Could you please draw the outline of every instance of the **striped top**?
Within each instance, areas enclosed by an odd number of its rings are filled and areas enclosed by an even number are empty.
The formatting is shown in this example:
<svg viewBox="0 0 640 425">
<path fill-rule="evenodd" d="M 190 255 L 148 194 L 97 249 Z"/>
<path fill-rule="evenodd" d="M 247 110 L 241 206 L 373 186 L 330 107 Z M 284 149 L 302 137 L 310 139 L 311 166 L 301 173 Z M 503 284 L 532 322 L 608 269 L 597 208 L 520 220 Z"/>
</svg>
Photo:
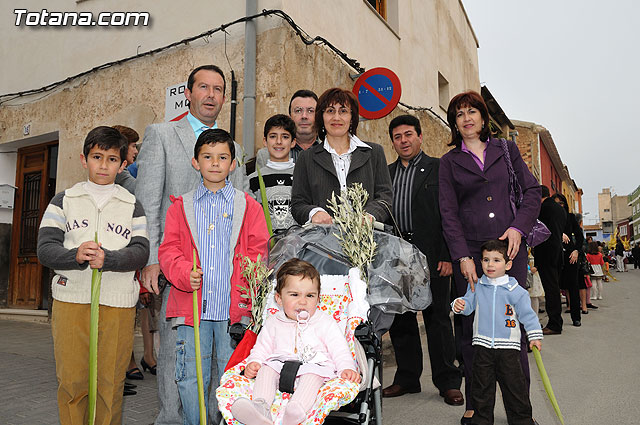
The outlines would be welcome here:
<svg viewBox="0 0 640 425">
<path fill-rule="evenodd" d="M 398 223 L 399 228 L 403 232 L 413 232 L 413 227 L 411 209 L 411 200 L 416 167 L 424 154 L 421 150 L 416 156 L 409 161 L 406 168 L 400 160 L 393 181 L 393 213 Z"/>
<path fill-rule="evenodd" d="M 234 189 L 228 179 L 224 187 L 214 193 L 207 189 L 201 181 L 194 194 L 194 207 L 200 250 L 200 262 L 203 270 L 202 293 L 202 310 L 201 319 L 219 321 L 229 319 L 230 299 L 230 250 L 229 246 L 232 228 Z"/>
</svg>

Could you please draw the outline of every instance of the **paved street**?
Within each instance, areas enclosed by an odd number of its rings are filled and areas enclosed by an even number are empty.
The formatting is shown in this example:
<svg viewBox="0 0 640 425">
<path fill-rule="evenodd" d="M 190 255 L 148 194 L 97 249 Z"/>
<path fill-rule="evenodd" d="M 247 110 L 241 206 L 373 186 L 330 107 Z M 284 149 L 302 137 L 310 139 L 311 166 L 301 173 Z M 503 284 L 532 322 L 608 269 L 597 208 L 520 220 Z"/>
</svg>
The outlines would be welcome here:
<svg viewBox="0 0 640 425">
<path fill-rule="evenodd" d="M 604 300 L 595 302 L 601 308 L 583 317 L 583 327 L 577 328 L 570 326 L 569 315 L 565 313 L 565 327 L 562 335 L 546 337 L 543 344 L 542 356 L 567 424 L 613 424 L 632 425 L 640 423 L 640 405 L 637 401 L 640 372 L 637 355 L 640 344 L 638 306 L 640 302 L 640 270 L 631 270 L 627 273 L 617 273 L 618 282 L 605 283 Z M 49 325 L 0 320 L 0 425 L 57 424 L 55 367 L 53 359 L 50 329 Z M 431 384 L 430 373 L 424 373 L 422 377 L 422 393 L 384 400 L 383 413 L 385 424 L 457 424 L 465 408 L 446 405 Z M 157 413 L 155 377 L 146 372 L 144 381 L 136 381 L 138 394 L 125 399 L 124 424 L 150 424 Z M 531 390 L 534 415 L 541 425 L 559 424 L 547 399 L 532 356 L 531 355 L 532 385 Z M 393 359 L 387 358 L 383 382 L 391 383 L 394 370 Z M 504 410 L 499 399 L 496 411 L 496 425 L 507 424 Z M 136 337 L 136 358 L 140 357 L 142 347 L 141 338 Z M 425 359 L 425 371 L 430 370 Z"/>
</svg>

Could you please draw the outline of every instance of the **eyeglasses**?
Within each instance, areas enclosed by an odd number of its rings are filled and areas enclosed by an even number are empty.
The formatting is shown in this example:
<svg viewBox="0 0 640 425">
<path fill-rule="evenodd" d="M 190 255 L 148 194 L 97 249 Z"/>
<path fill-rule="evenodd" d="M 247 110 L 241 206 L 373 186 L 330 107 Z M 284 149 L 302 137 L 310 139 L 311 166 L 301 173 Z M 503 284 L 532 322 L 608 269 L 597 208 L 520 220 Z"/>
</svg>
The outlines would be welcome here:
<svg viewBox="0 0 640 425">
<path fill-rule="evenodd" d="M 345 107 L 341 107 L 337 109 L 331 106 L 329 106 L 324 110 L 324 114 L 330 115 L 334 115 L 337 112 L 340 116 L 344 116 L 350 114 L 351 110 L 350 109 Z"/>
<path fill-rule="evenodd" d="M 311 107 L 305 108 L 300 107 L 296 107 L 292 111 L 294 115 L 301 115 L 305 112 L 310 115 L 314 115 L 315 113 L 315 108 Z"/>
</svg>

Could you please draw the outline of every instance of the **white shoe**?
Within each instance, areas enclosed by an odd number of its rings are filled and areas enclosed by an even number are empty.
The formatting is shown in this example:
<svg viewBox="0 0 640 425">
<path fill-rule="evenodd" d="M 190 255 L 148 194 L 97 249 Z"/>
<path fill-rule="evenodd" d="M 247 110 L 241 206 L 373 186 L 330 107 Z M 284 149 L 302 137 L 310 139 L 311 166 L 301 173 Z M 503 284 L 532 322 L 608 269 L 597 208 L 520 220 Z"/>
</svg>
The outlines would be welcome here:
<svg viewBox="0 0 640 425">
<path fill-rule="evenodd" d="M 599 295 L 598 300 L 602 300 L 603 298 L 604 297 L 600 296 Z"/>
<path fill-rule="evenodd" d="M 594 296 L 593 296 L 589 298 L 592 300 L 596 300 L 598 298 Z"/>
</svg>

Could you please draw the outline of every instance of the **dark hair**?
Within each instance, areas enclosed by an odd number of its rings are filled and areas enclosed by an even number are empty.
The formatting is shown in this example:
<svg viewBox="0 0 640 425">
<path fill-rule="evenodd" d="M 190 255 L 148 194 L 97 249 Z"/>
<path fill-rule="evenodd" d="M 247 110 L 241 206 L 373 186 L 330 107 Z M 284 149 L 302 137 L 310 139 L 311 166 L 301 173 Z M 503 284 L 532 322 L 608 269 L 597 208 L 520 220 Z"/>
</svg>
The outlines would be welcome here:
<svg viewBox="0 0 640 425">
<path fill-rule="evenodd" d="M 127 139 L 129 144 L 137 142 L 139 139 L 139 134 L 133 129 L 129 127 L 118 125 L 114 125 L 113 128 L 117 130 Z"/>
<path fill-rule="evenodd" d="M 116 149 L 119 151 L 121 164 L 126 159 L 128 148 L 128 140 L 119 131 L 112 127 L 104 126 L 100 126 L 91 130 L 86 136 L 83 147 L 83 153 L 86 159 L 87 158 L 91 149 L 96 146 L 104 150 Z"/>
<path fill-rule="evenodd" d="M 587 253 L 592 254 L 598 254 L 599 252 L 599 246 L 597 242 L 596 241 L 592 241 L 588 243 L 587 249 Z"/>
<path fill-rule="evenodd" d="M 196 142 L 194 149 L 194 157 L 197 161 L 200 150 L 204 144 L 210 144 L 225 143 L 228 145 L 231 155 L 231 160 L 235 159 L 235 146 L 233 140 L 231 136 L 227 131 L 220 129 L 208 129 L 201 133 Z"/>
<path fill-rule="evenodd" d="M 291 135 L 292 139 L 296 137 L 295 122 L 287 115 L 281 114 L 277 114 L 272 116 L 265 122 L 264 129 L 264 137 L 266 138 L 269 132 L 272 128 L 277 127 L 281 128 L 288 132 Z"/>
<path fill-rule="evenodd" d="M 218 66 L 210 64 L 212 65 L 203 65 L 196 68 L 191 72 L 188 78 L 187 87 L 191 92 L 195 81 L 195 76 L 198 71 L 203 70 L 212 71 L 218 73 L 222 77 L 223 81 L 223 94 L 226 89 L 226 82 L 224 74 L 222 70 Z"/>
<path fill-rule="evenodd" d="M 542 198 L 546 198 L 550 196 L 550 192 L 549 188 L 545 185 L 541 185 L 541 196 Z"/>
<path fill-rule="evenodd" d="M 393 130 L 397 127 L 402 125 L 406 125 L 413 126 L 418 136 L 422 135 L 421 134 L 421 128 L 420 121 L 414 116 L 406 114 L 408 115 L 401 115 L 395 118 L 390 122 L 389 127 L 389 135 L 392 140 L 393 138 Z"/>
<path fill-rule="evenodd" d="M 558 199 L 564 204 L 563 207 L 567 213 L 570 213 L 567 199 L 563 194 L 557 193 L 553 195 L 552 199 L 556 200 Z"/>
<path fill-rule="evenodd" d="M 508 250 L 508 241 L 506 240 L 493 239 L 485 242 L 481 247 L 481 253 L 488 251 L 494 251 L 499 252 L 504 256 L 505 262 L 509 262 L 510 260 L 507 254 Z"/>
<path fill-rule="evenodd" d="M 287 283 L 287 277 L 292 276 L 311 279 L 317 285 L 318 293 L 319 294 L 321 289 L 320 280 L 320 275 L 314 266 L 308 262 L 297 258 L 294 258 L 287 261 L 281 266 L 277 272 L 276 277 L 277 284 L 276 285 L 276 293 L 281 294 Z"/>
<path fill-rule="evenodd" d="M 340 104 L 351 109 L 351 121 L 349 130 L 349 134 L 356 135 L 356 133 L 359 121 L 359 108 L 358 101 L 355 95 L 350 91 L 339 88 L 332 88 L 327 90 L 319 97 L 316 109 L 314 127 L 321 141 L 326 135 L 326 131 L 324 127 L 323 114 L 326 108 L 335 104 Z"/>
<path fill-rule="evenodd" d="M 447 119 L 451 132 L 451 142 L 447 145 L 450 146 L 461 147 L 462 138 L 461 134 L 458 132 L 456 124 L 456 115 L 458 110 L 463 107 L 467 106 L 475 108 L 479 110 L 485 125 L 481 131 L 479 136 L 482 141 L 487 140 L 491 134 L 489 126 L 489 115 L 487 107 L 483 99 L 480 94 L 471 90 L 459 94 L 452 98 L 447 109 Z"/>
<path fill-rule="evenodd" d="M 318 101 L 318 97 L 315 92 L 312 91 L 307 89 L 303 89 L 296 91 L 292 96 L 290 100 L 288 109 L 289 113 L 290 116 L 291 114 L 291 108 L 292 102 L 294 99 L 299 97 L 304 98 L 313 98 L 316 102 Z"/>
</svg>

